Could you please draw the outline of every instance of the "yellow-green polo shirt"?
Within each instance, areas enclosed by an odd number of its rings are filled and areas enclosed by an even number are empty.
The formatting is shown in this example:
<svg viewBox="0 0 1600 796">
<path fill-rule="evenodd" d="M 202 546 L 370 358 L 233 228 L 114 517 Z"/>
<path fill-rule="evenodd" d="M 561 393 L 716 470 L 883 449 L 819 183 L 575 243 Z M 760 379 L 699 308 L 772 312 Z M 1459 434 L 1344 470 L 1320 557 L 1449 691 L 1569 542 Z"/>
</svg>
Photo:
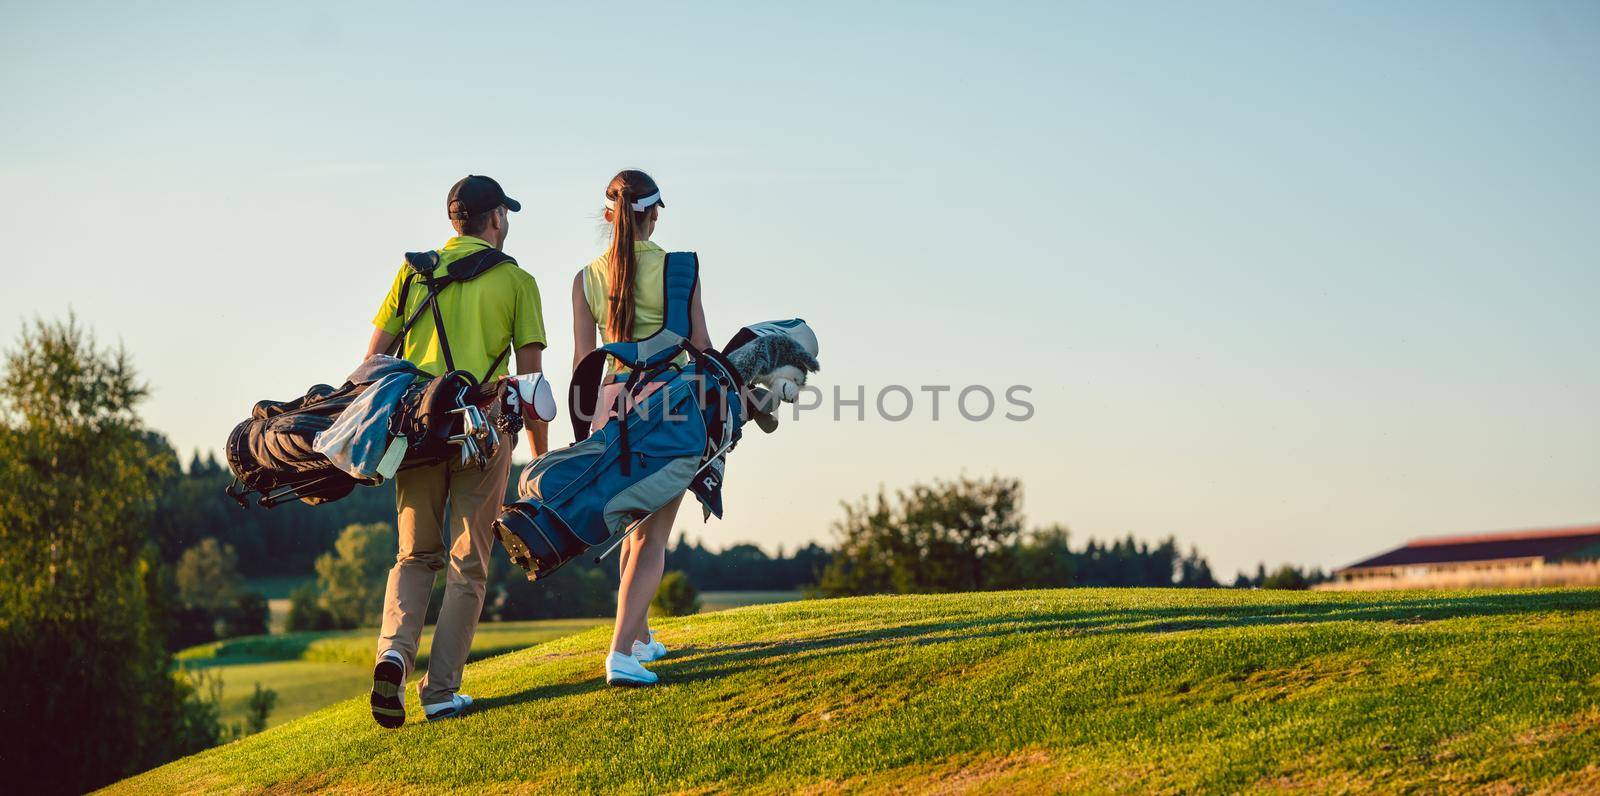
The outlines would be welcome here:
<svg viewBox="0 0 1600 796">
<path fill-rule="evenodd" d="M 631 340 L 642 340 L 658 331 L 664 323 L 664 269 L 666 252 L 658 245 L 648 240 L 635 242 L 634 311 Z M 611 339 L 607 328 L 610 288 L 610 253 L 606 252 L 588 264 L 583 271 L 585 298 L 605 343 L 618 342 Z"/>
<path fill-rule="evenodd" d="M 643 340 L 662 328 L 665 319 L 664 284 L 666 252 L 657 244 L 648 240 L 635 242 L 634 315 L 632 330 L 629 340 Z M 610 253 L 606 252 L 588 264 L 582 272 L 586 302 L 597 323 L 602 341 L 606 343 L 614 342 L 607 328 L 610 288 Z M 623 367 L 615 360 L 608 357 L 607 369 L 615 372 Z M 677 361 L 687 362 L 687 355 L 680 354 Z"/>
<path fill-rule="evenodd" d="M 509 347 L 547 343 L 539 291 L 534 278 L 514 263 L 503 263 L 471 280 L 448 285 L 437 299 L 455 367 L 482 379 L 493 360 Z M 439 346 L 431 310 L 424 312 L 409 329 L 401 356 L 431 374 L 442 375 L 446 369 L 442 348 Z M 419 278 L 414 280 L 408 293 L 405 313 L 395 313 L 401 289 L 411 269 L 402 264 L 372 324 L 389 334 L 398 334 L 405 320 L 418 310 L 428 291 Z M 472 236 L 458 236 L 450 239 L 439 251 L 441 261 L 435 271 L 441 277 L 449 264 L 469 254 L 490 248 L 489 243 Z M 505 372 L 505 356 L 499 376 Z"/>
</svg>

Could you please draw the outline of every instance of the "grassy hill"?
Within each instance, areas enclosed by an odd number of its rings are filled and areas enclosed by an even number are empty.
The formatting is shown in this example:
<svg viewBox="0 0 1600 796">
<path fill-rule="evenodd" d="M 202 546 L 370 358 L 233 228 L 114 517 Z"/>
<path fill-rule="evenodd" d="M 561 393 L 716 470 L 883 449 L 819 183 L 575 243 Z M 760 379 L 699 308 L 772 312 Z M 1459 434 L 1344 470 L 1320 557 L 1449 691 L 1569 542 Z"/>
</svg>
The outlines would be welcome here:
<svg viewBox="0 0 1600 796">
<path fill-rule="evenodd" d="M 464 682 L 478 704 L 466 719 L 425 725 L 411 692 L 412 723 L 395 732 L 377 728 L 359 698 L 120 783 L 113 790 L 136 793 L 255 789 L 397 792 L 413 788 L 669 791 L 964 791 L 1309 789 L 1314 792 L 1378 789 L 1595 791 L 1600 788 L 1600 590 L 1379 594 L 1154 590 L 1065 590 L 817 601 L 751 607 L 658 623 L 674 657 L 655 665 L 665 685 L 639 690 L 607 689 L 598 677 L 607 629 L 598 628 L 472 664 Z"/>
<path fill-rule="evenodd" d="M 277 703 L 269 718 L 268 727 L 290 721 L 344 699 L 366 694 L 371 687 L 371 669 L 378 632 L 376 628 L 342 631 L 311 632 L 243 637 L 214 642 L 185 649 L 176 656 L 183 667 L 215 673 L 222 680 L 221 719 L 225 725 L 245 722 L 248 701 L 257 683 L 278 693 Z M 475 660 L 519 649 L 584 630 L 609 620 L 596 618 L 482 623 L 474 638 L 468 660 Z M 432 639 L 432 626 L 427 627 L 420 642 L 419 667 L 425 666 Z"/>
</svg>

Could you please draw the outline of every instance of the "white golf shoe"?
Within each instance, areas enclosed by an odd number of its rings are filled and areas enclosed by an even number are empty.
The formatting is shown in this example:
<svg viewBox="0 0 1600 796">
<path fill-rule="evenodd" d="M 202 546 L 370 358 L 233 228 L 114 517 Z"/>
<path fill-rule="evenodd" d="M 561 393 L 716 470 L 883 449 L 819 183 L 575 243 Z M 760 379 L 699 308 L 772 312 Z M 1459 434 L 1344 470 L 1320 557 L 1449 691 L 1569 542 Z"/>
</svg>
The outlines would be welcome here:
<svg viewBox="0 0 1600 796">
<path fill-rule="evenodd" d="M 657 675 L 644 668 L 636 658 L 630 655 L 613 651 L 608 654 L 606 661 L 606 680 L 608 684 L 619 686 L 638 686 L 654 684 L 658 679 Z"/>
<path fill-rule="evenodd" d="M 664 658 L 667 654 L 667 650 L 664 645 L 655 638 L 652 630 L 649 635 L 650 640 L 648 644 L 636 640 L 632 646 L 632 655 L 642 663 L 650 662 Z"/>
<path fill-rule="evenodd" d="M 450 700 L 446 702 L 424 705 L 425 718 L 429 721 L 460 717 L 473 702 L 472 698 L 464 694 L 458 693 L 453 695 Z"/>
</svg>

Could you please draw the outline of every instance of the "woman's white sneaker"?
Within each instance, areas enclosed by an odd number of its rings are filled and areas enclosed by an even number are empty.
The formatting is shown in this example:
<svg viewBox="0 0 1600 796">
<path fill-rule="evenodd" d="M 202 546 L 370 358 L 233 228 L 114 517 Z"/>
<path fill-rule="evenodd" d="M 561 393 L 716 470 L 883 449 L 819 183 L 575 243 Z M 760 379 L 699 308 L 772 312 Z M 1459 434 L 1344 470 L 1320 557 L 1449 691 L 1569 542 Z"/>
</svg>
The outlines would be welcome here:
<svg viewBox="0 0 1600 796">
<path fill-rule="evenodd" d="M 663 644 L 655 639 L 652 632 L 649 644 L 638 641 L 633 642 L 632 653 L 635 658 L 642 663 L 654 661 L 666 657 L 667 651 Z"/>
<path fill-rule="evenodd" d="M 608 684 L 622 686 L 637 686 L 654 684 L 659 679 L 657 675 L 644 668 L 636 658 L 630 655 L 613 651 L 608 654 L 606 661 L 606 680 Z"/>
</svg>

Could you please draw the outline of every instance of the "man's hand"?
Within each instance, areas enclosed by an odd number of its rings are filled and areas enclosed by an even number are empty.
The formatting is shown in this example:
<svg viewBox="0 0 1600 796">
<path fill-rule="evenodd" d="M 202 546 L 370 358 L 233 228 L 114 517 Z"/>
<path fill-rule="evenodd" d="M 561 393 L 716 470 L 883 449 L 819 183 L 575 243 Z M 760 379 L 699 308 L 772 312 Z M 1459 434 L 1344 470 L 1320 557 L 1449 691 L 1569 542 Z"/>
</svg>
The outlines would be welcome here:
<svg viewBox="0 0 1600 796">
<path fill-rule="evenodd" d="M 526 435 L 533 452 L 534 459 L 540 457 L 548 451 L 548 423 L 539 419 L 533 414 L 531 406 L 523 406 Z M 541 343 L 533 343 L 516 349 L 515 354 L 515 374 L 542 373 L 542 351 L 545 346 Z"/>
</svg>

